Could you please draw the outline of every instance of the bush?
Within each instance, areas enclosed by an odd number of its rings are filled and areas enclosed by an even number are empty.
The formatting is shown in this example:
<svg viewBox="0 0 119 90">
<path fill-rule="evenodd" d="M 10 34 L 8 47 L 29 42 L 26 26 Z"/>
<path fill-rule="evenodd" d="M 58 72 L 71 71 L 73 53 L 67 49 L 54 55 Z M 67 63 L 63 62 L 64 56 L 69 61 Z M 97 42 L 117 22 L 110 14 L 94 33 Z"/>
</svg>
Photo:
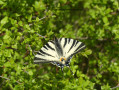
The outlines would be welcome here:
<svg viewBox="0 0 119 90">
<path fill-rule="evenodd" d="M 47 0 L 1 0 L 0 3 L 0 63 L 0 89 L 20 90 L 27 89 L 25 90 L 32 89 L 39 89 L 48 90 L 46 89 L 60 90 L 64 89 L 69 90 L 69 89 L 76 90 L 87 90 L 87 89 L 91 90 L 98 89 L 107 90 L 117 88 L 119 81 L 119 38 L 119 4 L 118 0 L 91 0 L 85 1 L 87 0 L 68 0 L 70 1 L 64 0 L 55 1 Z M 55 66 L 51 64 L 43 64 L 37 65 L 33 64 L 34 56 L 32 52 L 40 50 L 40 49 L 47 41 L 51 40 L 55 36 L 59 38 L 63 37 L 76 39 L 80 41 L 84 42 L 87 48 L 80 53 L 75 55 L 72 60 L 70 65 L 73 72 L 75 76 L 73 76 L 68 68 L 64 67 L 64 74 L 62 74 L 61 70 Z"/>
</svg>

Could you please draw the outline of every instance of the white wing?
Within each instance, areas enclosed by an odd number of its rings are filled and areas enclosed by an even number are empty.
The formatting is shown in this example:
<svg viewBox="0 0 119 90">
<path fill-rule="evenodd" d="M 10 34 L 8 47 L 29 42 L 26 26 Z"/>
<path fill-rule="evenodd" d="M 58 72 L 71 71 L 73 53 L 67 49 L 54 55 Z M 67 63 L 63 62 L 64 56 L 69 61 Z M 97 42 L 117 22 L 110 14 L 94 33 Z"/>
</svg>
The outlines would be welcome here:
<svg viewBox="0 0 119 90">
<path fill-rule="evenodd" d="M 60 38 L 59 40 L 63 49 L 63 56 L 65 56 L 67 58 L 79 52 L 83 49 L 85 48 L 85 47 L 84 43 L 78 41 L 73 39 L 65 38 Z"/>
<path fill-rule="evenodd" d="M 59 38 L 61 39 L 56 39 L 53 41 L 48 42 L 47 44 L 43 46 L 39 52 L 35 55 L 34 63 L 43 63 L 50 62 L 54 64 L 56 64 L 56 62 L 61 62 L 59 61 L 60 59 L 59 54 L 61 54 L 62 56 L 62 52 L 60 51 L 63 51 L 63 57 L 68 58 L 71 56 L 72 56 L 80 51 L 85 48 L 85 45 L 83 43 L 73 39 L 65 38 Z M 61 48 L 60 46 L 61 44 Z"/>
<path fill-rule="evenodd" d="M 60 60 L 58 58 L 57 53 L 55 49 L 55 45 L 53 41 L 51 41 L 49 42 L 41 48 L 39 52 L 35 55 L 34 62 L 35 63 L 44 63 L 49 62 L 56 61 Z"/>
</svg>

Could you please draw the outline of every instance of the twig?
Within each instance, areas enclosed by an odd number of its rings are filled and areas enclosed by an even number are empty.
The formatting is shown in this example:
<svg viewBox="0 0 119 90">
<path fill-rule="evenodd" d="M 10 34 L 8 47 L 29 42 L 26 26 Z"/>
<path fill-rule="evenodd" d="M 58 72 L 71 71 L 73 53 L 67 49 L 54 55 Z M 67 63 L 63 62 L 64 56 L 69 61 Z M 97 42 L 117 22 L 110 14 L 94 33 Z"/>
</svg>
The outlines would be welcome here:
<svg viewBox="0 0 119 90">
<path fill-rule="evenodd" d="M 94 39 L 87 37 L 81 37 L 76 39 L 83 40 L 92 40 L 90 39 L 94 40 Z M 96 39 L 99 41 L 107 41 L 109 39 Z"/>
<path fill-rule="evenodd" d="M 39 19 L 39 21 L 44 19 L 48 16 L 44 16 L 44 17 Z M 30 23 L 29 26 L 30 26 L 34 25 Z M 32 17 L 35 18 L 35 17 L 36 16 Z"/>
<path fill-rule="evenodd" d="M 86 40 L 90 38 L 87 37 L 83 37 L 79 38 L 75 38 L 81 40 Z"/>
<path fill-rule="evenodd" d="M 40 51 L 33 51 L 37 53 Z"/>
<path fill-rule="evenodd" d="M 116 87 L 110 88 L 113 89 L 118 88 L 119 86 L 117 85 Z"/>
<path fill-rule="evenodd" d="M 44 18 L 39 19 L 39 21 L 46 18 L 47 16 L 42 17 Z"/>
<path fill-rule="evenodd" d="M 9 80 L 11 79 L 1 76 L 0 77 L 5 79 L 7 80 Z"/>
<path fill-rule="evenodd" d="M 7 80 L 9 80 L 11 79 L 1 76 L 0 77 L 3 78 Z M 20 82 L 16 81 L 18 84 L 22 84 Z"/>
<path fill-rule="evenodd" d="M 37 33 L 36 34 L 43 38 L 46 38 L 46 36 L 43 36 Z"/>
<path fill-rule="evenodd" d="M 111 39 L 105 38 L 103 39 L 96 39 L 94 40 L 96 40 L 99 41 L 103 41 L 101 42 L 106 41 L 118 41 L 119 39 Z M 82 40 L 92 40 L 95 38 L 87 37 L 79 37 L 81 38 L 77 38 L 75 39 Z"/>
</svg>

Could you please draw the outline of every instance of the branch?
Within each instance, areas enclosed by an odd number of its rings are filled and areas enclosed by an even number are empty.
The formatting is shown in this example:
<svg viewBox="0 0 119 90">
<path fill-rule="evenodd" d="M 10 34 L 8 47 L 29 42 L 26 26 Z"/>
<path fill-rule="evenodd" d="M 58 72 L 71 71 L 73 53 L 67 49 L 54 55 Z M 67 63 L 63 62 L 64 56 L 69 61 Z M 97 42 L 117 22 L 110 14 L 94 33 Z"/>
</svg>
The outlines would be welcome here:
<svg viewBox="0 0 119 90">
<path fill-rule="evenodd" d="M 1 76 L 0 77 L 5 79 L 7 80 L 9 80 L 11 79 Z"/>
<path fill-rule="evenodd" d="M 111 38 L 112 39 L 106 38 L 102 38 L 104 39 L 95 39 L 95 40 L 102 41 L 118 41 L 119 39 L 115 39 Z M 94 40 L 94 39 L 95 38 L 87 37 L 79 37 L 81 38 L 77 38 L 75 39 L 82 40 Z"/>
<path fill-rule="evenodd" d="M 110 89 L 114 89 L 119 87 L 119 83 L 118 85 Z"/>
<path fill-rule="evenodd" d="M 1 76 L 0 77 L 3 78 L 7 80 L 9 80 L 11 79 Z M 18 84 L 22 84 L 20 82 L 16 81 Z"/>
<path fill-rule="evenodd" d="M 44 17 L 39 19 L 39 21 L 44 19 L 48 16 L 44 16 Z M 29 26 L 32 26 L 34 24 L 29 24 Z M 32 17 L 35 18 L 35 16 Z"/>
<path fill-rule="evenodd" d="M 37 33 L 36 33 L 39 37 L 46 38 L 46 36 L 43 36 Z"/>
</svg>

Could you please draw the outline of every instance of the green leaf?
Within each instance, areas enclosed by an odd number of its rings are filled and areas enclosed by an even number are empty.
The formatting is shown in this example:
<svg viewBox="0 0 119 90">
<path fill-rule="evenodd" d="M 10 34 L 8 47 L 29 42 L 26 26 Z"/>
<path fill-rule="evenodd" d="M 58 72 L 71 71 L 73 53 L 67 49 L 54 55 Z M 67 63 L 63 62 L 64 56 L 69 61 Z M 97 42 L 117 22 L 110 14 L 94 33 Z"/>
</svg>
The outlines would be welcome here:
<svg viewBox="0 0 119 90">
<path fill-rule="evenodd" d="M 109 25 L 109 22 L 107 17 L 103 17 L 103 22 L 106 24 L 104 25 Z"/>
<path fill-rule="evenodd" d="M 86 51 L 81 53 L 82 55 L 88 58 L 88 55 L 92 54 L 92 50 L 88 49 L 90 50 L 86 50 Z"/>
<path fill-rule="evenodd" d="M 33 73 L 31 70 L 30 70 L 28 71 L 29 75 L 31 75 L 32 77 Z"/>
<path fill-rule="evenodd" d="M 9 39 L 10 37 L 10 36 L 6 34 L 3 38 L 4 39 Z"/>
<path fill-rule="evenodd" d="M 88 55 L 92 54 L 92 50 L 89 49 L 88 51 L 87 49 L 85 53 Z"/>
<path fill-rule="evenodd" d="M 1 20 L 1 24 L 2 26 L 8 22 L 8 17 L 7 16 L 5 17 Z"/>
<path fill-rule="evenodd" d="M 23 26 L 23 23 L 24 22 L 20 21 L 17 23 L 21 26 Z"/>
<path fill-rule="evenodd" d="M 0 5 L 4 4 L 4 2 L 2 1 L 0 1 Z"/>
<path fill-rule="evenodd" d="M 11 66 L 10 62 L 7 62 L 3 65 L 6 67 L 10 67 Z"/>
<path fill-rule="evenodd" d="M 41 1 L 35 1 L 35 5 L 34 6 L 37 11 L 44 10 L 46 9 L 45 4 Z"/>
</svg>

